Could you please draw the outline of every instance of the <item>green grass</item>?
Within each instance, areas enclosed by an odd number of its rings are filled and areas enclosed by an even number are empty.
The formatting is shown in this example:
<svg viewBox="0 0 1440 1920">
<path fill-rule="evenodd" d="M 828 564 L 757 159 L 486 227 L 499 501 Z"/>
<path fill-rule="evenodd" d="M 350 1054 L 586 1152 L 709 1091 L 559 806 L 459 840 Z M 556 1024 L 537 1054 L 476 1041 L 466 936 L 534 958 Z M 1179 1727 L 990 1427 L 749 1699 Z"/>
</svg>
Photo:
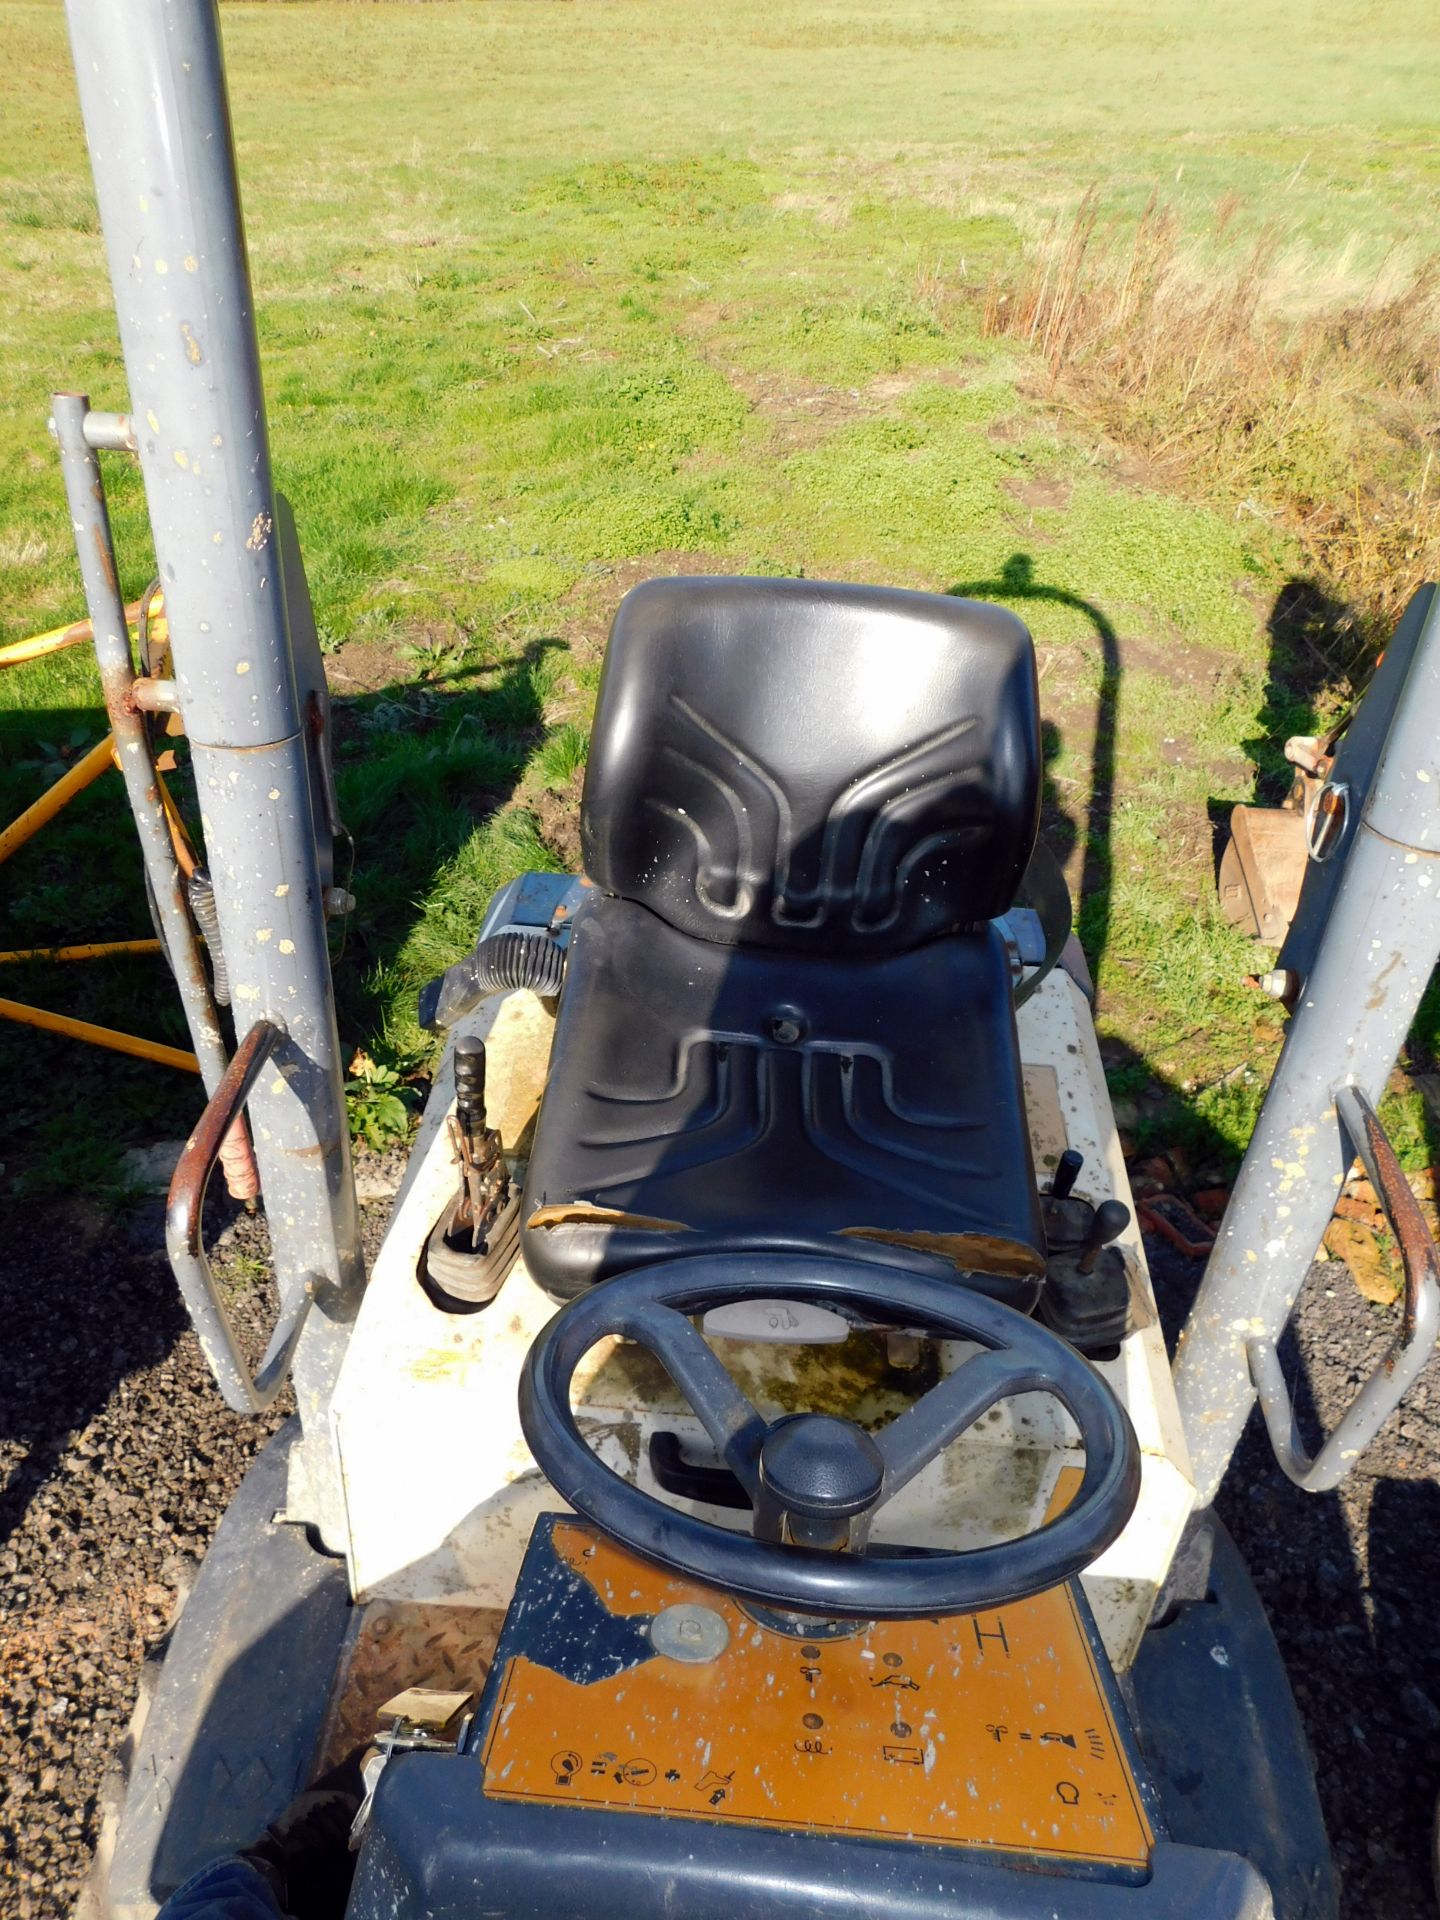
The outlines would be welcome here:
<svg viewBox="0 0 1440 1920">
<path fill-rule="evenodd" d="M 1212 903 L 1209 806 L 1248 797 L 1313 692 L 1272 647 L 1265 621 L 1297 558 L 1271 525 L 1159 490 L 1027 396 L 1033 367 L 1016 343 L 981 338 L 974 295 L 1095 184 L 1122 225 L 1160 190 L 1204 246 L 1219 202 L 1235 194 L 1234 245 L 1278 220 L 1295 304 L 1357 294 L 1388 257 L 1411 258 L 1440 191 L 1440 17 L 1421 0 L 1111 7 L 1074 0 L 733 5 L 701 13 L 670 0 L 496 0 L 422 7 L 226 6 L 224 18 L 278 479 L 295 505 L 336 698 L 341 798 L 355 840 L 357 911 L 336 964 L 343 1037 L 386 1063 L 424 1063 L 414 989 L 469 940 L 489 890 L 521 866 L 561 864 L 552 816 L 579 777 L 605 624 L 622 587 L 650 572 L 695 565 L 966 588 L 1013 604 L 1037 633 L 1052 746 L 1050 826 L 1077 882 L 1113 1060 L 1167 1094 L 1144 1124 L 1187 1129 L 1213 1155 L 1240 1145 L 1255 1104 L 1236 1063 L 1267 1069 L 1279 1027 L 1236 982 L 1257 956 L 1224 927 Z M 79 590 L 45 412 L 52 387 L 84 387 L 100 407 L 124 404 L 124 384 L 59 9 L 0 3 L 0 640 L 75 617 Z M 33 1187 L 109 1179 L 118 1146 L 189 1127 L 196 1090 L 175 1075 L 0 1027 L 8 1174 Z M 4 946 L 146 932 L 137 861 L 113 781 L 0 871 Z M 101 728 L 93 664 L 77 652 L 0 678 L 0 808 L 17 811 Z M 158 965 L 15 970 L 5 992 L 178 1041 L 183 1025 Z M 128 594 L 151 573 L 138 477 L 111 460 L 112 508 Z"/>
</svg>

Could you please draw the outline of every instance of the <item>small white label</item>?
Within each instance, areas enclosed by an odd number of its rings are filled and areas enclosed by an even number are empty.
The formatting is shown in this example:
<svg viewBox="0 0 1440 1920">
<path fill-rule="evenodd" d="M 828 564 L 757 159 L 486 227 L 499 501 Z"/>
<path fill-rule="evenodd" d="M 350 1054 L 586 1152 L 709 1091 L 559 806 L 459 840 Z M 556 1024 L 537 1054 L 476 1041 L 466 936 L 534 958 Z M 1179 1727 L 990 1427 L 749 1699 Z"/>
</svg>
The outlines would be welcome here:
<svg viewBox="0 0 1440 1920">
<path fill-rule="evenodd" d="M 704 1333 L 715 1337 L 776 1343 L 839 1344 L 852 1332 L 851 1324 L 834 1311 L 812 1304 L 776 1299 L 754 1299 L 726 1304 L 706 1311 L 703 1321 Z"/>
</svg>

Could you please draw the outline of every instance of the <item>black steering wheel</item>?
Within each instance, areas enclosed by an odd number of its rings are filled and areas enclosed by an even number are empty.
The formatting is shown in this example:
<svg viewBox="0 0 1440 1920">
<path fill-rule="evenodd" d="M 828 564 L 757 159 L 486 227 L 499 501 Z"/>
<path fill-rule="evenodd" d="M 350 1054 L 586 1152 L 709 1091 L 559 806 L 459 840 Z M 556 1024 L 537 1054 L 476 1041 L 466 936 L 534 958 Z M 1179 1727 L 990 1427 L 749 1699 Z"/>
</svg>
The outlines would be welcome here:
<svg viewBox="0 0 1440 1920">
<path fill-rule="evenodd" d="M 816 1616 L 907 1618 L 993 1609 L 1050 1588 L 1082 1570 L 1116 1539 L 1133 1512 L 1140 1486 L 1139 1450 L 1130 1421 L 1110 1387 L 1085 1359 L 1044 1326 L 948 1278 L 842 1259 L 774 1253 L 683 1257 L 610 1278 L 566 1305 L 537 1336 L 523 1369 L 519 1403 L 522 1428 L 535 1458 L 561 1497 L 624 1546 L 664 1566 L 772 1608 Z M 715 1306 L 757 1298 L 822 1304 L 860 1319 L 978 1343 L 983 1348 L 876 1435 L 835 1416 L 801 1412 L 768 1422 L 746 1397 L 688 1317 Z M 1086 1461 L 1079 1490 L 1062 1514 L 1031 1534 L 964 1552 L 866 1551 L 871 1517 L 883 1504 L 998 1401 L 1026 1392 L 1045 1392 L 1062 1403 L 1078 1427 Z M 609 1334 L 636 1341 L 658 1357 L 752 1501 L 754 1517 L 749 1537 L 672 1508 L 612 1471 L 582 1438 L 570 1403 L 571 1378 L 587 1352 Z"/>
</svg>

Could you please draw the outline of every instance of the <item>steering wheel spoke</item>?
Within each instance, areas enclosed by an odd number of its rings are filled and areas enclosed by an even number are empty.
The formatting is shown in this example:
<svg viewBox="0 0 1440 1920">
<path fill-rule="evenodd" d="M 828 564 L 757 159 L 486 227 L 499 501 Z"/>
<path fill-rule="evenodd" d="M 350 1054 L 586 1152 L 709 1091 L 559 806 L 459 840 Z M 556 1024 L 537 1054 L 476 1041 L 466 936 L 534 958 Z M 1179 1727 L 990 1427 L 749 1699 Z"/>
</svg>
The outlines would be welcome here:
<svg viewBox="0 0 1440 1920">
<path fill-rule="evenodd" d="M 768 1424 L 731 1376 L 689 1318 L 672 1308 L 654 1305 L 628 1329 L 629 1336 L 647 1347 L 661 1362 L 701 1422 L 724 1461 L 754 1500 L 759 1492 L 758 1453 Z"/>
<path fill-rule="evenodd" d="M 1016 1359 L 1006 1350 L 985 1350 L 968 1359 L 875 1437 L 885 1464 L 882 1502 L 895 1494 L 939 1454 L 1003 1398 L 1044 1385 L 1017 1367 Z"/>
</svg>

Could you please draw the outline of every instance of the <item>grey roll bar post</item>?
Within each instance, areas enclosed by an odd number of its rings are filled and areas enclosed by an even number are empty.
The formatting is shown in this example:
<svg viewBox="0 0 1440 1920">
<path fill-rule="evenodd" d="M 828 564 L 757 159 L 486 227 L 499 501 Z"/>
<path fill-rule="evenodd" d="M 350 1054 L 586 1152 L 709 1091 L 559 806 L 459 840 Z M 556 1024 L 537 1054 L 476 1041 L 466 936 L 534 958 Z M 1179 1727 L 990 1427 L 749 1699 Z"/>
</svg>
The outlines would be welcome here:
<svg viewBox="0 0 1440 1920">
<path fill-rule="evenodd" d="M 1355 1153 L 1360 1117 L 1381 1096 L 1440 953 L 1440 591 L 1426 586 L 1414 597 L 1338 751 L 1327 783 L 1338 828 L 1332 846 L 1311 859 L 1294 928 L 1276 964 L 1295 972 L 1299 987 L 1285 1044 L 1179 1346 L 1174 1379 L 1201 1507 L 1212 1503 L 1260 1388 L 1271 1433 L 1288 1441 L 1289 1413 L 1276 1352 Z M 1409 1339 L 1402 1367 L 1395 1348 L 1324 1449 L 1325 1472 L 1276 1441 L 1286 1472 L 1314 1491 L 1333 1486 L 1394 1406 L 1425 1357 Z M 1426 1310 L 1422 1332 L 1434 1342 L 1434 1313 Z"/>
<path fill-rule="evenodd" d="M 249 1098 L 283 1321 L 314 1300 L 292 1361 L 304 1439 L 292 1455 L 288 1516 L 315 1525 L 329 1546 L 343 1543 L 343 1511 L 325 1409 L 364 1281 L 306 749 L 289 636 L 256 334 L 216 0 L 130 0 L 123 6 L 66 0 L 69 31 L 129 385 L 128 426 L 138 452 L 168 622 L 180 710 L 190 746 L 238 1031 L 267 1018 L 284 1034 Z"/>
</svg>

